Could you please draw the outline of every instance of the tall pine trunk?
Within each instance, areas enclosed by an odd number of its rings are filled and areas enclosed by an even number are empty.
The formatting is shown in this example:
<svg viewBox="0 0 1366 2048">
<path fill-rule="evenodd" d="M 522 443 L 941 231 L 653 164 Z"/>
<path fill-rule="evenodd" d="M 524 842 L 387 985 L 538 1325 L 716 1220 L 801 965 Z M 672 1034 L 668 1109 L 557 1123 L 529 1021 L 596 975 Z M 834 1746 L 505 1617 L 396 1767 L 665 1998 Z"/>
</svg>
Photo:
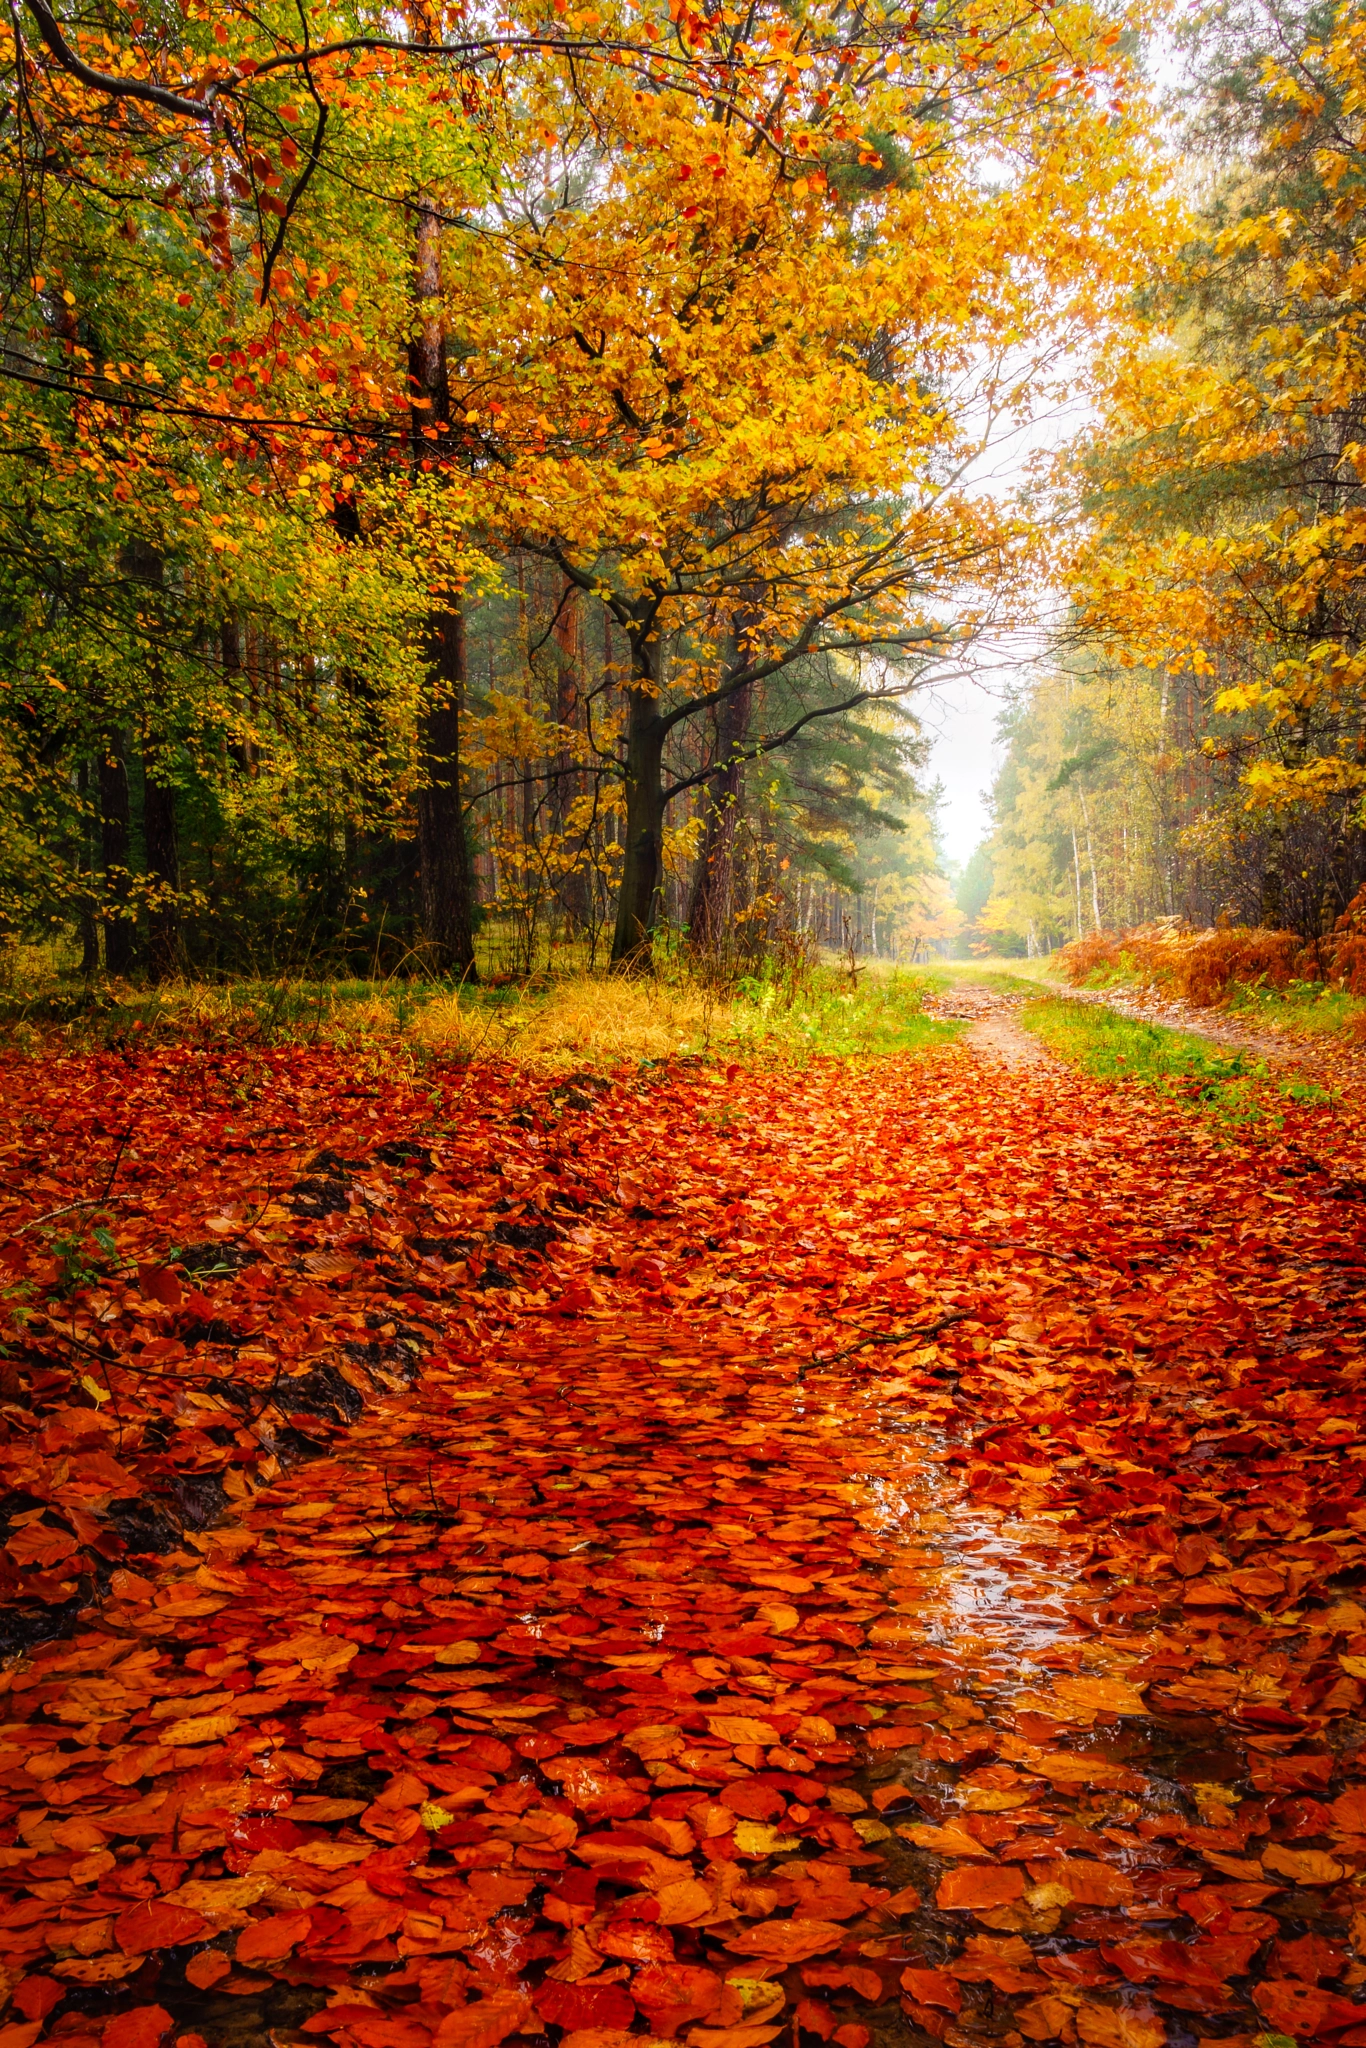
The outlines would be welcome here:
<svg viewBox="0 0 1366 2048">
<path fill-rule="evenodd" d="M 101 824 L 101 855 L 104 878 L 104 951 L 106 972 L 111 976 L 127 976 L 133 968 L 136 929 L 130 916 L 118 913 L 129 897 L 130 794 L 125 755 L 127 743 L 123 734 L 110 734 L 99 764 Z"/>
<path fill-rule="evenodd" d="M 464 980 L 476 979 L 469 852 L 459 780 L 460 710 L 466 676 L 466 649 L 463 614 L 457 607 L 432 616 L 428 624 L 429 701 L 423 720 L 424 763 L 427 779 L 417 798 L 421 917 L 427 954 L 436 971 L 457 974 Z"/>
<path fill-rule="evenodd" d="M 92 838 L 92 821 L 88 807 L 92 784 L 91 765 L 88 760 L 80 763 L 77 773 L 77 788 L 81 801 L 80 835 L 78 868 L 86 882 L 78 901 L 77 919 L 82 949 L 80 973 L 88 979 L 98 973 L 100 963 L 99 930 L 97 919 Z"/>
<path fill-rule="evenodd" d="M 420 734 L 424 783 L 417 800 L 420 914 L 425 953 L 433 970 L 476 980 L 472 879 L 461 789 L 460 724 L 466 678 L 466 646 L 463 610 L 457 599 L 436 605 L 428 616 L 424 644 L 428 681 Z M 408 353 L 413 399 L 413 450 L 415 471 L 436 450 L 449 427 L 450 411 L 440 273 L 440 223 L 434 207 L 426 200 L 418 202 L 414 272 L 417 325 Z M 423 426 L 436 429 L 437 439 L 423 433 Z"/>
<path fill-rule="evenodd" d="M 174 976 L 181 964 L 181 939 L 178 895 L 180 883 L 174 787 L 161 774 L 154 756 L 144 749 L 144 834 L 149 884 L 147 969 L 154 984 Z"/>
</svg>

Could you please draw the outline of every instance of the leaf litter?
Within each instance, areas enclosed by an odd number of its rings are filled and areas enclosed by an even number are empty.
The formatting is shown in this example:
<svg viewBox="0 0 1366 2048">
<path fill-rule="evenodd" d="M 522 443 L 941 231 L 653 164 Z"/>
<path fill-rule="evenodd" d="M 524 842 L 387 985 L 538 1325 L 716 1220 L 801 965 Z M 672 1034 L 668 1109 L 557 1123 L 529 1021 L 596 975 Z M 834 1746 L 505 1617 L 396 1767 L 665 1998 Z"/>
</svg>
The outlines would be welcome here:
<svg viewBox="0 0 1366 2048">
<path fill-rule="evenodd" d="M 760 2048 L 768 2041 L 1094 2044 L 1366 2042 L 1366 1631 L 1359 1115 L 1304 1110 L 1259 1142 L 1222 1140 L 1176 1110 L 1042 1070 L 984 1066 L 966 1052 L 770 1076 L 679 1065 L 567 1095 L 494 1068 L 395 1078 L 316 1049 L 242 1058 L 175 1049 L 10 1066 L 5 1097 L 5 1727 L 0 1739 L 0 2048 L 335 2042 L 337 2048 L 488 2048 L 513 2037 L 581 2048 Z"/>
</svg>

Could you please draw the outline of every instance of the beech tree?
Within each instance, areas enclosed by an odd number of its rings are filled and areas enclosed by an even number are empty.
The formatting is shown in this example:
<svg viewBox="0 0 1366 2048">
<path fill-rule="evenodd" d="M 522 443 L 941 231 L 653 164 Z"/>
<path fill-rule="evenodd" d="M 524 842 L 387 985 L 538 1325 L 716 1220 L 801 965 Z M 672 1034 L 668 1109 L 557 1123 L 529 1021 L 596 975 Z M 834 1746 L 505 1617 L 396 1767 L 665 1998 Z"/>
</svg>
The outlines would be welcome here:
<svg viewBox="0 0 1366 2048">
<path fill-rule="evenodd" d="M 267 934 L 309 929 L 345 950 L 386 925 L 437 969 L 470 974 L 476 923 L 504 790 L 554 787 L 557 840 L 580 847 L 615 894 L 615 959 L 643 964 L 657 916 L 668 806 L 871 695 L 905 693 L 929 661 L 1010 601 L 1025 527 L 955 481 L 998 414 L 1025 404 L 1024 383 L 1109 309 L 1146 243 L 1118 26 L 1084 4 L 996 11 L 956 0 L 927 24 L 765 4 L 740 21 L 624 4 L 592 18 L 531 7 L 488 36 L 438 14 L 408 25 L 349 6 L 312 18 L 174 4 L 76 25 L 28 0 L 6 32 L 19 113 L 0 139 L 0 181 L 9 211 L 0 529 L 10 661 L 0 711 L 13 795 L 2 844 L 10 925 L 83 929 L 87 962 L 126 967 L 136 926 L 143 964 L 163 975 L 225 933 L 240 959 Z M 470 700 L 470 620 L 530 560 L 601 617 L 599 677 L 581 678 L 520 760 L 498 753 L 504 710 Z M 988 147 L 1013 173 L 996 189 L 982 170 Z"/>
</svg>

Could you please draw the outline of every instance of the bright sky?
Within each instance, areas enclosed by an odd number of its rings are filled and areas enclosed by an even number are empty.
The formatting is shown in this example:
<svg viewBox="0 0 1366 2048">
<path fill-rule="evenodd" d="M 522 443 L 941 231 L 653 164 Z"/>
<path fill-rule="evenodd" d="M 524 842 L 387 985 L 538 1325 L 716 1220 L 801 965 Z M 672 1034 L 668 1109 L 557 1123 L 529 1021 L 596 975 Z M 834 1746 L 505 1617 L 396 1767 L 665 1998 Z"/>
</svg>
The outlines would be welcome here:
<svg viewBox="0 0 1366 2048">
<path fill-rule="evenodd" d="M 933 746 L 925 782 L 941 781 L 945 792 L 939 818 L 945 859 L 964 865 L 991 827 L 986 801 L 999 760 L 995 726 L 1000 707 L 1000 678 L 988 683 L 958 672 L 913 702 Z"/>
<path fill-rule="evenodd" d="M 924 781 L 944 785 L 940 824 L 944 859 L 964 865 L 991 828 L 987 799 L 1004 752 L 996 737 L 996 723 L 1007 691 L 1025 684 L 1032 664 L 1047 657 L 1042 618 L 1051 608 L 1046 593 L 1041 593 L 1041 621 L 1009 637 L 1008 645 L 987 648 L 981 677 L 955 672 L 911 701 L 933 743 Z M 1082 426 L 1089 413 L 1085 400 L 1078 397 L 1015 428 L 985 452 L 968 476 L 979 488 L 1005 495 L 1018 485 L 1036 454 L 1053 450 Z M 1160 93 L 1172 93 L 1185 77 L 1184 62 L 1167 36 L 1157 36 L 1147 50 L 1147 70 Z"/>
</svg>

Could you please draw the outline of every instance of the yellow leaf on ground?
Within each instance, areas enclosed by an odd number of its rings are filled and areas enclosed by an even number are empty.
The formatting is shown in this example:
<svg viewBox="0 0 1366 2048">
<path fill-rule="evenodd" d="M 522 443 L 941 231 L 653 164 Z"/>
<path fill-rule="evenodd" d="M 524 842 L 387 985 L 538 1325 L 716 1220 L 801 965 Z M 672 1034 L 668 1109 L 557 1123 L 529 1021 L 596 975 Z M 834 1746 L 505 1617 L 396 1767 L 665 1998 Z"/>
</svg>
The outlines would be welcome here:
<svg viewBox="0 0 1366 2048">
<path fill-rule="evenodd" d="M 795 1851 L 800 1845 L 800 1837 L 781 1834 L 774 1826 L 742 1819 L 737 1822 L 733 1831 L 733 1838 L 738 1850 L 743 1854 L 755 1856 Z"/>
<path fill-rule="evenodd" d="M 165 1748 L 189 1747 L 224 1740 L 240 1726 L 238 1717 L 230 1713 L 217 1713 L 171 1722 L 159 1731 L 159 1741 Z"/>
<path fill-rule="evenodd" d="M 943 1856 L 993 1860 L 992 1851 L 981 1842 L 961 1829 L 952 1825 L 943 1827 L 919 1823 L 897 1826 L 895 1833 L 922 1848 Z"/>
<path fill-rule="evenodd" d="M 1167 2038 L 1165 2026 L 1156 2015 L 1136 2013 L 1085 2001 L 1077 2010 L 1075 2024 L 1078 2038 L 1090 2048 L 1163 2048 Z"/>
</svg>

